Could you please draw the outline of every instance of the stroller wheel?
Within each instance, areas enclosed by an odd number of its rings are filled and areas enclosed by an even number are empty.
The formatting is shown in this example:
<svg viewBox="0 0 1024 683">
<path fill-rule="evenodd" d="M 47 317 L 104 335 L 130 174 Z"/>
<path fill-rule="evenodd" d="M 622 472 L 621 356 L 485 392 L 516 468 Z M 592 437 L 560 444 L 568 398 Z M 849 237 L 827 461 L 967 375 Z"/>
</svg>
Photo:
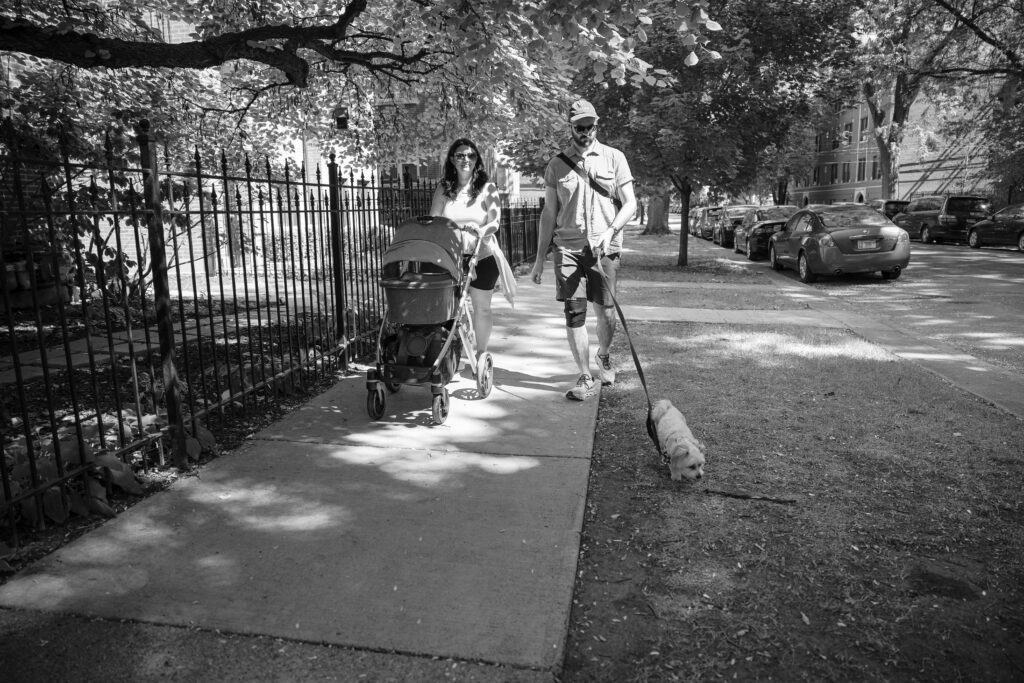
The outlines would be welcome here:
<svg viewBox="0 0 1024 683">
<path fill-rule="evenodd" d="M 486 398 L 489 394 L 493 386 L 493 358 L 490 352 L 484 352 L 479 356 L 476 367 L 476 380 L 477 390 L 480 398 Z"/>
<path fill-rule="evenodd" d="M 393 394 L 398 392 L 402 385 L 398 382 L 384 382 L 385 387 L 388 391 Z"/>
<path fill-rule="evenodd" d="M 447 388 L 443 388 L 441 393 L 433 395 L 432 406 L 432 416 L 435 423 L 439 425 L 445 422 L 449 412 L 449 394 Z"/>
<path fill-rule="evenodd" d="M 367 412 L 371 419 L 376 420 L 380 419 L 384 414 L 386 410 L 386 395 L 382 387 L 378 384 L 375 388 L 368 390 L 367 401 Z"/>
</svg>

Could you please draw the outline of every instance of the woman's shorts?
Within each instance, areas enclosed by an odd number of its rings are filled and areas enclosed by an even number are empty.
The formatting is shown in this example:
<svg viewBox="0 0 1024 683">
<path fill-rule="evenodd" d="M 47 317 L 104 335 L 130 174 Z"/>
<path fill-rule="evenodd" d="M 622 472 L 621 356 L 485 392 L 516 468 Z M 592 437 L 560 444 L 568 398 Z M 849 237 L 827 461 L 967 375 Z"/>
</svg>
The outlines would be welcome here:
<svg viewBox="0 0 1024 683">
<path fill-rule="evenodd" d="M 619 262 L 619 253 L 602 254 L 601 264 L 605 277 L 597 270 L 597 262 L 591 249 L 588 247 L 580 251 L 559 248 L 555 251 L 554 258 L 556 285 L 556 300 L 561 301 L 576 299 L 585 299 L 590 302 L 609 307 L 615 305 L 612 297 L 615 293 L 616 275 Z"/>
<path fill-rule="evenodd" d="M 487 291 L 494 290 L 499 276 L 499 269 L 496 259 L 493 255 L 482 258 L 476 263 L 476 277 L 470 282 L 470 286 L 475 289 Z M 466 255 L 464 265 L 468 266 L 468 261 L 470 257 Z"/>
</svg>

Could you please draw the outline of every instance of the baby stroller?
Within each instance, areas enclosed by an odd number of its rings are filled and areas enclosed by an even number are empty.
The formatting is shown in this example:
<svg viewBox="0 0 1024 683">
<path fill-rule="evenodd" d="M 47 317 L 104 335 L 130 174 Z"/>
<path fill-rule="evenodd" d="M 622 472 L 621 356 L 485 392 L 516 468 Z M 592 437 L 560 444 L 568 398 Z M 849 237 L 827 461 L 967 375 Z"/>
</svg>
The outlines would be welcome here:
<svg viewBox="0 0 1024 683">
<path fill-rule="evenodd" d="M 404 385 L 430 385 L 432 399 L 433 423 L 444 424 L 449 412 L 449 394 L 446 386 L 458 371 L 461 356 L 464 351 L 481 399 L 488 396 L 493 385 L 493 360 L 490 353 L 477 354 L 468 291 L 484 235 L 471 228 L 463 228 L 447 218 L 425 216 L 403 221 L 383 256 L 380 284 L 386 294 L 386 308 L 378 335 L 375 366 L 367 370 L 367 411 L 372 420 L 380 419 L 386 411 L 387 393 L 395 393 Z M 476 243 L 468 260 L 463 258 L 463 234 Z"/>
</svg>

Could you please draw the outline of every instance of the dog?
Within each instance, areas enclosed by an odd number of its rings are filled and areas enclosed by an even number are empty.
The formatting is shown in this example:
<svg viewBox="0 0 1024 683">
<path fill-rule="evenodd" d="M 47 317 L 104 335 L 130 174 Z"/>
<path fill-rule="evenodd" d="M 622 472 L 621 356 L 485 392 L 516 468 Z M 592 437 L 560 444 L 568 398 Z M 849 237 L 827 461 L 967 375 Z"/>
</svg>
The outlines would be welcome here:
<svg viewBox="0 0 1024 683">
<path fill-rule="evenodd" d="M 655 402 L 650 408 L 647 421 L 648 432 L 658 449 L 663 461 L 668 465 L 672 480 L 679 481 L 685 477 L 690 480 L 702 479 L 705 462 L 706 446 L 695 438 L 688 426 L 684 416 L 670 401 L 663 399 Z"/>
</svg>

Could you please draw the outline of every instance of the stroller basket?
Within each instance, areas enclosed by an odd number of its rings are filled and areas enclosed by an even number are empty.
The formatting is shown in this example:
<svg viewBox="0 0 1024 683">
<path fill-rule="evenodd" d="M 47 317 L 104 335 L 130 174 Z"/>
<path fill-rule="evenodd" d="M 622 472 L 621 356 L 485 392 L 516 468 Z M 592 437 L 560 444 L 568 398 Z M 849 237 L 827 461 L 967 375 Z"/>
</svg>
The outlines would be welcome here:
<svg viewBox="0 0 1024 683">
<path fill-rule="evenodd" d="M 451 319 L 455 316 L 456 284 L 448 273 L 420 273 L 406 272 L 399 278 L 381 278 L 380 283 L 385 292 L 388 309 L 388 322 L 404 325 L 420 325 L 433 324 Z"/>
</svg>

